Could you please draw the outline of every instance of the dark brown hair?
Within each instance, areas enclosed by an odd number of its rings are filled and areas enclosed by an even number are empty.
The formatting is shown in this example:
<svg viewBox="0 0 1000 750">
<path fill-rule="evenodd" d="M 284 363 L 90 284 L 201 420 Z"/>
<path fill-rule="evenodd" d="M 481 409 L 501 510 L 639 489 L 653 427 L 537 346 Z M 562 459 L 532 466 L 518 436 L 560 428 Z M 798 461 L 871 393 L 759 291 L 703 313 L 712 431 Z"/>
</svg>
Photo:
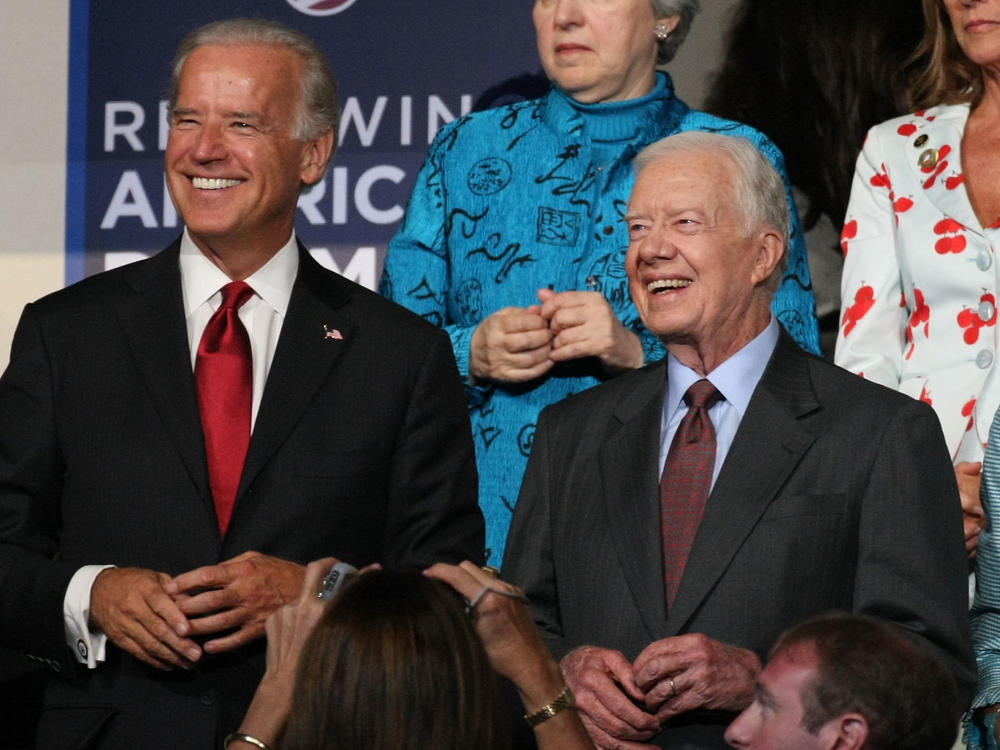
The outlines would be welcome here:
<svg viewBox="0 0 1000 750">
<path fill-rule="evenodd" d="M 367 572 L 341 593 L 320 622 L 303 649 L 288 726 L 281 745 L 282 750 L 459 750 L 500 748 L 495 677 L 481 643 L 458 595 L 447 585 L 414 572 L 386 571 Z"/>
<path fill-rule="evenodd" d="M 811 229 L 824 213 L 838 228 L 845 215 L 857 156 L 869 127 L 908 111 L 906 96 L 911 57 L 923 31 L 922 14 L 913 0 L 811 0 L 805 3 L 782 0 L 741 0 L 727 37 L 725 59 L 703 108 L 708 112 L 753 126 L 771 138 L 785 156 L 790 183 L 808 197 L 808 210 L 802 218 L 804 230 Z"/>
<path fill-rule="evenodd" d="M 833 613 L 809 620 L 782 633 L 772 650 L 772 658 L 781 653 L 794 662 L 798 653 L 815 654 L 818 664 L 816 675 L 802 692 L 803 722 L 808 731 L 815 733 L 827 722 L 846 713 L 859 713 L 869 724 L 869 738 L 864 748 L 871 750 L 947 750 L 953 747 L 962 710 L 956 685 L 952 675 L 929 646 L 907 631 L 873 617 L 842 613 Z"/>
</svg>

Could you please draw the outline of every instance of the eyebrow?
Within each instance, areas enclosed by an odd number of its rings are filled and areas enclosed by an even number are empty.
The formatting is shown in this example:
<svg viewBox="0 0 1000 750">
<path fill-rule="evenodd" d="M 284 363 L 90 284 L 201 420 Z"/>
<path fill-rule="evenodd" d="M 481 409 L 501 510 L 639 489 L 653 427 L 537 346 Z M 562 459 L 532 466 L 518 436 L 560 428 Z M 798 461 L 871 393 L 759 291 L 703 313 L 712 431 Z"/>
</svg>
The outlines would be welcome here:
<svg viewBox="0 0 1000 750">
<path fill-rule="evenodd" d="M 755 698 L 762 704 L 768 707 L 773 707 L 777 705 L 774 695 L 761 682 L 756 682 L 754 688 Z"/>
<path fill-rule="evenodd" d="M 229 111 L 225 116 L 230 119 L 247 120 L 261 122 L 265 119 L 262 114 L 258 112 L 246 111 Z"/>
<path fill-rule="evenodd" d="M 228 119 L 248 120 L 258 122 L 263 122 L 264 118 L 262 114 L 258 112 L 248 111 L 228 111 L 224 116 Z M 200 110 L 194 107 L 182 107 L 178 106 L 171 110 L 171 117 L 175 117 L 194 114 L 198 114 Z"/>
</svg>

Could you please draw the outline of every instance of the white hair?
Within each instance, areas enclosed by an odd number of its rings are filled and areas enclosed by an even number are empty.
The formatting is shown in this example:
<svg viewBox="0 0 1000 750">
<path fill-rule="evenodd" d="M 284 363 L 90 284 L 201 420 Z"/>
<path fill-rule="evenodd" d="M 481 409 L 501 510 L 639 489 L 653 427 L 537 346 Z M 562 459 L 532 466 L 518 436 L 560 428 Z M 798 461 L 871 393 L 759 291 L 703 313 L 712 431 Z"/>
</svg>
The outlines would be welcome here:
<svg viewBox="0 0 1000 750">
<path fill-rule="evenodd" d="M 699 0 L 651 0 L 654 12 L 657 18 L 662 18 L 676 16 L 680 17 L 679 23 L 667 38 L 658 43 L 657 64 L 662 66 L 671 61 L 687 35 L 694 17 L 699 10 Z"/>
</svg>

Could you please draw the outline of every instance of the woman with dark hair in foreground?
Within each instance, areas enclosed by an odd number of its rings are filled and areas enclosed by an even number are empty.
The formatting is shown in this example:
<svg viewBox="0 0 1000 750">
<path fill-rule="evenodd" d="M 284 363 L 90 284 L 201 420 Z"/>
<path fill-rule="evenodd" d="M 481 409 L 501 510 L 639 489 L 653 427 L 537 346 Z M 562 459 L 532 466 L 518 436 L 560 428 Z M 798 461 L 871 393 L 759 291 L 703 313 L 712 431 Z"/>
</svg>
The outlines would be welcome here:
<svg viewBox="0 0 1000 750">
<path fill-rule="evenodd" d="M 497 712 L 496 672 L 517 686 L 540 750 L 580 750 L 593 748 L 556 664 L 537 633 L 521 591 L 466 561 L 459 566 L 437 564 L 424 574 L 378 570 L 365 573 L 329 603 L 318 598 L 322 578 L 335 560 L 327 559 L 310 563 L 300 598 L 273 614 L 267 623 L 267 669 L 239 731 L 227 738 L 226 747 L 292 750 L 399 750 L 410 747 L 426 750 L 495 750 L 505 746 L 507 730 Z"/>
</svg>

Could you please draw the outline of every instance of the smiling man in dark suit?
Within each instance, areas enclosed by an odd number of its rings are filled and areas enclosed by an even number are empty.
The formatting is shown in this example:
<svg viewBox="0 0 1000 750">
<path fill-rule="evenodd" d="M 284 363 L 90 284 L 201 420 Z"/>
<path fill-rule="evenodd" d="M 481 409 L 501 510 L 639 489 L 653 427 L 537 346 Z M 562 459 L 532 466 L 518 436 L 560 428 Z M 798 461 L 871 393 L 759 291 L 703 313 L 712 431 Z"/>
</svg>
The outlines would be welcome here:
<svg viewBox="0 0 1000 750">
<path fill-rule="evenodd" d="M 317 265 L 294 237 L 293 222 L 300 189 L 321 179 L 334 148 L 338 114 L 335 81 L 323 54 L 303 35 L 272 22 L 239 20 L 208 25 L 182 41 L 174 67 L 166 173 L 171 195 L 186 225 L 182 238 L 149 260 L 96 276 L 27 306 L 17 329 L 9 367 L 0 381 L 0 642 L 31 654 L 61 671 L 48 687 L 37 747 L 215 748 L 237 726 L 263 670 L 263 624 L 269 613 L 297 596 L 308 560 L 332 554 L 359 566 L 375 562 L 410 568 L 483 557 L 483 522 L 477 506 L 473 449 L 461 386 L 446 336 L 423 320 Z"/>
<path fill-rule="evenodd" d="M 554 405 L 541 416 L 506 552 L 503 576 L 524 588 L 595 742 L 600 748 L 724 748 L 724 727 L 751 702 L 762 659 L 782 629 L 810 615 L 834 608 L 883 616 L 926 638 L 942 653 L 966 692 L 974 681 L 966 613 L 965 561 L 961 512 L 953 473 L 937 420 L 926 405 L 865 381 L 800 350 L 774 320 L 768 306 L 785 258 L 789 223 L 779 177 L 748 143 L 725 135 L 688 133 L 654 143 L 636 158 L 637 178 L 626 215 L 630 234 L 627 268 L 633 298 L 645 324 L 667 346 L 667 359 Z"/>
</svg>

